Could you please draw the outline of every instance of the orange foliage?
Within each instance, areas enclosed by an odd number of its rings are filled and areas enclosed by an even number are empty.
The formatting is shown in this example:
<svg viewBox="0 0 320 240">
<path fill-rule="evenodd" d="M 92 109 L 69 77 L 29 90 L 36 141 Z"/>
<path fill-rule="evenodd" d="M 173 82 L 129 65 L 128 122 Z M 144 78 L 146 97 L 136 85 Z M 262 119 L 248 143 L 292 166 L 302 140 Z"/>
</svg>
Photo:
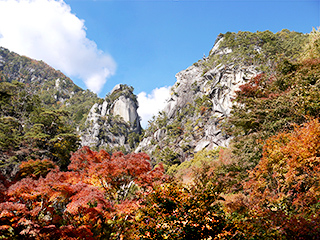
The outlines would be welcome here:
<svg viewBox="0 0 320 240">
<path fill-rule="evenodd" d="M 318 119 L 314 119 L 300 126 L 295 126 L 293 132 L 289 133 L 281 133 L 268 139 L 264 147 L 263 156 L 258 165 L 250 173 L 250 180 L 244 185 L 250 196 L 252 213 L 260 218 L 267 217 L 269 223 L 268 228 L 274 228 L 278 227 L 284 234 L 295 234 L 295 236 L 308 236 L 308 239 L 312 239 L 314 234 L 320 234 L 320 205 L 320 143 L 320 124 Z M 310 233 L 306 232 L 307 228 Z"/>
<path fill-rule="evenodd" d="M 152 185 L 162 181 L 163 173 L 163 168 L 152 169 L 149 162 L 149 158 L 145 153 L 125 155 L 121 153 L 116 153 L 111 156 L 103 150 L 99 152 L 91 151 L 88 147 L 84 147 L 73 154 L 68 172 L 62 172 L 56 168 L 50 171 L 44 178 L 42 173 L 37 179 L 28 177 L 22 179 L 8 188 L 4 183 L 0 185 L 5 194 L 1 196 L 0 211 L 0 236 L 5 238 L 48 239 L 108 239 L 122 237 L 131 234 L 127 230 L 139 204 L 139 197 L 143 196 L 136 191 L 148 190 Z M 22 173 L 32 177 L 36 168 L 41 170 L 43 166 L 48 166 L 42 161 L 30 161 L 22 165 Z"/>
</svg>

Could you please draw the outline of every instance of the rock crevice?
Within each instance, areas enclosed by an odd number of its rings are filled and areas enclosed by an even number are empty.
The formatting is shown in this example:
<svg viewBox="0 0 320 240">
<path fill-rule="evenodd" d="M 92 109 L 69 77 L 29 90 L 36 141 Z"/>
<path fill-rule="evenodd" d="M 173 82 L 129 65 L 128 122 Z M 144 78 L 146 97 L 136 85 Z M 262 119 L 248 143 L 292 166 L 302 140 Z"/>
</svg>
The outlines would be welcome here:
<svg viewBox="0 0 320 240">
<path fill-rule="evenodd" d="M 196 63 L 184 70 L 176 74 L 176 82 L 172 88 L 171 96 L 162 112 L 149 127 L 146 131 L 144 140 L 139 145 L 135 152 L 143 151 L 147 152 L 155 163 L 161 161 L 165 161 L 166 156 L 163 150 L 168 147 L 174 152 L 178 161 L 182 162 L 193 157 L 193 153 L 206 149 L 210 150 L 220 146 L 224 147 L 228 146 L 230 136 L 225 134 L 220 127 L 226 117 L 230 114 L 235 96 L 236 91 L 239 90 L 239 86 L 258 73 L 256 66 L 252 65 L 248 66 L 244 65 L 240 66 L 218 64 L 208 71 L 204 72 L 207 58 Z M 221 38 L 216 44 L 211 51 L 211 55 L 218 54 L 227 54 L 231 51 L 221 51 L 218 46 L 222 40 Z M 162 123 L 165 115 L 165 125 Z"/>
<path fill-rule="evenodd" d="M 95 149 L 99 149 L 103 148 L 111 151 L 114 149 L 120 150 L 127 152 L 131 151 L 137 141 L 136 136 L 141 134 L 140 118 L 137 112 L 138 106 L 135 95 L 133 93 L 133 88 L 126 85 L 119 84 L 115 86 L 111 92 L 102 102 L 94 104 L 91 109 L 86 120 L 84 129 L 81 133 L 81 138 L 82 146 L 88 146 Z"/>
</svg>

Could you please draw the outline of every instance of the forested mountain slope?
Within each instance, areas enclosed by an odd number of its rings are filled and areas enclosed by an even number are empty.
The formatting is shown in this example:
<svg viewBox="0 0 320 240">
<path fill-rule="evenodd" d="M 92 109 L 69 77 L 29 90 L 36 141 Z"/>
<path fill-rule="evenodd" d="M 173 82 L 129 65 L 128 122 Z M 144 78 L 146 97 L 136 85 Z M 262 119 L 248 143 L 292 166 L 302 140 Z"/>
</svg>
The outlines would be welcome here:
<svg viewBox="0 0 320 240">
<path fill-rule="evenodd" d="M 72 119 L 77 125 L 85 118 L 93 104 L 99 99 L 96 94 L 93 93 L 88 90 L 84 90 L 74 84 L 72 80 L 59 71 L 54 69 L 42 61 L 37 61 L 24 56 L 21 56 L 7 49 L 0 47 L 0 75 L 3 82 L 8 82 L 17 81 L 24 84 L 24 90 L 29 94 L 35 94 L 39 96 L 40 100 L 47 109 L 61 109 L 69 111 Z"/>
<path fill-rule="evenodd" d="M 286 60 L 294 60 L 298 58 L 307 39 L 307 35 L 286 30 L 274 34 L 269 31 L 252 33 L 246 32 L 220 34 L 217 39 L 208 57 L 200 60 L 185 70 L 176 75 L 177 80 L 172 88 L 171 96 L 162 112 L 150 122 L 144 138 L 136 151 L 146 151 L 151 157 L 154 163 L 163 162 L 167 167 L 176 166 L 187 160 L 192 159 L 195 153 L 204 149 L 212 150 L 219 146 L 226 147 L 229 143 L 231 134 L 222 126 L 226 124 L 226 120 L 230 115 L 237 92 L 240 86 L 246 83 L 259 74 L 274 74 L 277 65 Z"/>
<path fill-rule="evenodd" d="M 5 176 L 0 175 L 0 239 L 9 239 L 188 239 L 275 239 L 288 240 L 295 239 L 318 240 L 320 234 L 320 32 L 314 29 L 309 35 L 284 30 L 275 34 L 268 31 L 252 33 L 248 32 L 228 33 L 219 35 L 209 56 L 199 61 L 187 69 L 177 74 L 177 81 L 172 90 L 172 95 L 165 109 L 151 121 L 144 138 L 136 151 L 147 151 L 151 156 L 141 152 L 125 154 L 119 151 L 130 152 L 135 146 L 141 129 L 136 112 L 137 102 L 131 86 L 117 85 L 110 94 L 94 103 L 87 116 L 83 115 L 77 120 L 64 109 L 65 103 L 74 98 L 69 95 L 52 104 L 46 105 L 41 93 L 34 93 L 28 82 L 22 83 L 29 75 L 15 64 L 15 70 L 9 71 L 10 61 L 2 62 L 0 89 L 0 149 L 1 171 Z M 82 143 L 88 143 L 94 150 L 86 146 L 80 147 L 79 131 L 83 134 Z M 53 76 L 54 84 L 46 89 L 56 89 L 60 82 Z M 46 84 L 47 77 L 38 81 L 39 89 Z"/>
<path fill-rule="evenodd" d="M 108 153 L 108 138 L 113 137 L 114 149 L 128 151 L 127 147 L 131 147 L 130 138 L 122 138 L 117 135 L 127 126 L 130 132 L 137 134 L 140 128 L 136 114 L 129 114 L 119 106 L 137 107 L 131 86 L 119 85 L 108 95 L 93 105 L 82 127 L 95 151 L 86 146 L 81 147 L 68 158 L 71 148 L 78 148 L 78 140 L 74 133 L 74 123 L 64 110 L 44 108 L 38 96 L 26 93 L 26 88 L 18 82 L 0 82 L 1 115 L 0 132 L 1 161 L 22 157 L 27 160 L 16 166 L 15 180 L 11 181 L 0 175 L 0 239 L 165 239 L 245 239 L 318 240 L 320 234 L 320 31 L 314 29 L 309 35 L 284 30 L 275 34 L 268 31 L 255 33 L 243 32 L 221 34 L 207 58 L 200 60 L 188 69 L 177 74 L 177 81 L 172 90 L 172 96 L 164 110 L 151 121 L 143 140 L 136 151 L 146 150 L 151 156 L 141 152 L 125 154 L 121 152 Z M 39 160 L 29 160 L 25 157 L 30 151 L 35 155 L 45 154 L 49 159 Z M 120 144 L 125 149 L 117 149 Z"/>
<path fill-rule="evenodd" d="M 0 99 L 1 103 L 0 124 L 0 169 L 3 174 L 13 177 L 17 173 L 19 164 L 23 161 L 31 159 L 50 159 L 57 163 L 62 169 L 66 169 L 69 162 L 71 152 L 75 152 L 81 145 L 91 145 L 98 148 L 101 144 L 111 152 L 122 149 L 128 152 L 133 149 L 139 140 L 139 136 L 141 132 L 140 121 L 137 112 L 138 105 L 132 88 L 124 85 L 122 90 L 116 94 L 112 94 L 101 100 L 97 95 L 88 90 L 84 90 L 74 84 L 70 78 L 41 61 L 37 61 L 14 53 L 4 48 L 0 48 Z M 117 104 L 122 98 L 133 99 L 131 106 L 124 104 L 108 111 L 108 121 L 109 125 L 104 127 L 104 132 L 98 132 L 97 142 L 94 146 L 84 139 L 90 138 L 90 127 L 92 116 L 97 113 L 96 108 L 100 103 L 107 102 Z M 130 110 L 135 119 L 123 119 L 122 112 Z M 105 120 L 93 123 L 101 130 L 107 116 L 103 116 Z M 112 131 L 114 135 L 111 135 L 106 133 Z M 114 140 L 115 135 L 118 141 Z"/>
</svg>

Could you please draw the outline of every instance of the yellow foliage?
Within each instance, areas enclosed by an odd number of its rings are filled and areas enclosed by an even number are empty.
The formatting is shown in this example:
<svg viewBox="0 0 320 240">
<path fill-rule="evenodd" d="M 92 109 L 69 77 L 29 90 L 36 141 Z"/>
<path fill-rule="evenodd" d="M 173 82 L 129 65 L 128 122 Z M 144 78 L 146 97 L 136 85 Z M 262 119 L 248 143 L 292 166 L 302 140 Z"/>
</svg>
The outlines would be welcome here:
<svg viewBox="0 0 320 240">
<path fill-rule="evenodd" d="M 320 28 L 318 27 L 317 29 L 313 28 L 312 32 L 309 34 L 308 43 L 307 43 L 303 52 L 301 55 L 301 59 L 299 60 L 302 60 L 320 58 Z"/>
</svg>

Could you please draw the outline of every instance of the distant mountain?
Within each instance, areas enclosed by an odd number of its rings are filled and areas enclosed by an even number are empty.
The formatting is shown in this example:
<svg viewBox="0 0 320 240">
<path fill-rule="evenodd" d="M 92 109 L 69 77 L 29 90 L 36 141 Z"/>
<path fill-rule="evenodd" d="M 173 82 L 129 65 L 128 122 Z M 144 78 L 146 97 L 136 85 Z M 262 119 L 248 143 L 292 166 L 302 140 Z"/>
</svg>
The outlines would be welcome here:
<svg viewBox="0 0 320 240">
<path fill-rule="evenodd" d="M 79 87 L 69 78 L 59 71 L 54 69 L 42 61 L 37 61 L 27 57 L 19 55 L 4 48 L 0 47 L 0 74 L 2 81 L 7 82 L 17 81 L 24 84 L 25 90 L 30 94 L 37 94 L 45 107 L 49 109 L 63 109 L 70 112 L 72 120 L 77 124 L 84 120 L 93 104 L 99 100 L 96 94 L 88 90 L 84 90 Z"/>
</svg>

